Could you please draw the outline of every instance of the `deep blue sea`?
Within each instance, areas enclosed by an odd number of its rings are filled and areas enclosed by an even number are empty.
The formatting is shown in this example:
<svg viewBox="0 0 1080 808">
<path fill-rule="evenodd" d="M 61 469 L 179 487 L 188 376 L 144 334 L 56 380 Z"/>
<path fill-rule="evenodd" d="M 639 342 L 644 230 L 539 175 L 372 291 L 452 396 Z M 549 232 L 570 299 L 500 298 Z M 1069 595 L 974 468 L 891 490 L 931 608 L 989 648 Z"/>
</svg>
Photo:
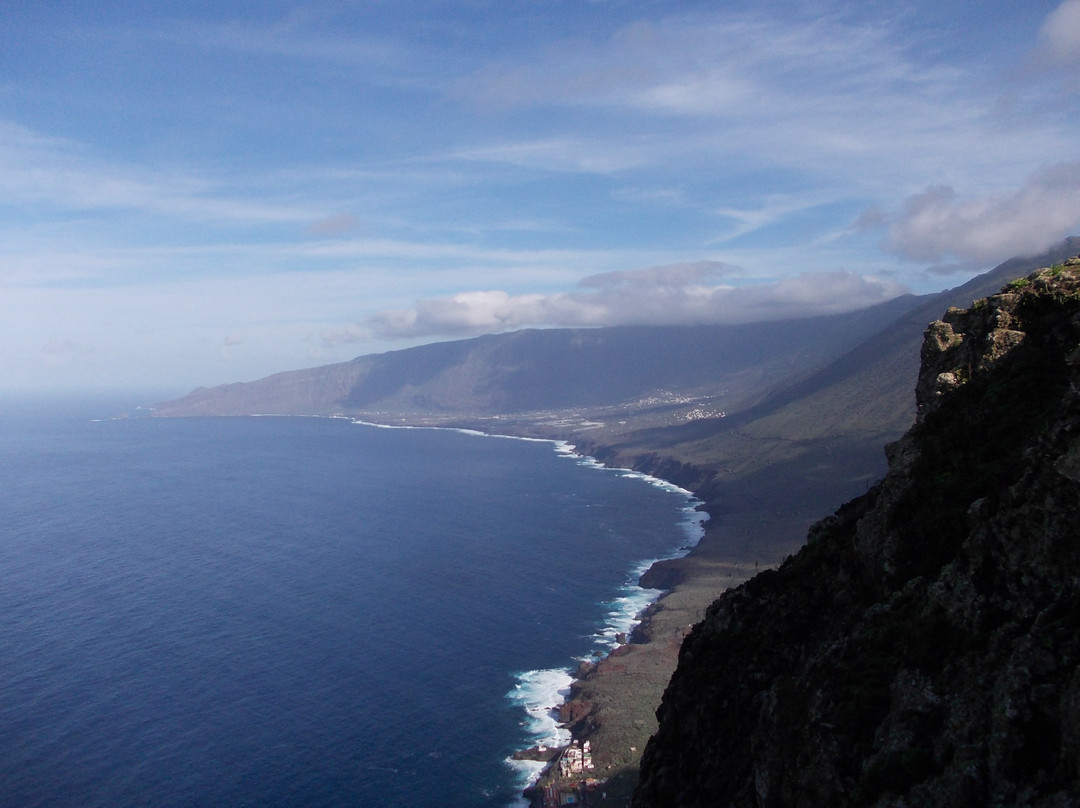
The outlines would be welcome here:
<svg viewBox="0 0 1080 808">
<path fill-rule="evenodd" d="M 651 596 L 633 584 L 649 560 L 676 554 L 698 538 L 689 497 L 634 475 L 600 468 L 551 443 L 486 437 L 451 431 L 374 428 L 337 418 L 115 419 L 120 402 L 4 402 L 0 418 L 0 806 L 505 806 L 515 804 L 530 772 L 507 761 L 511 753 L 557 732 L 550 711 L 577 660 L 607 647 Z"/>
</svg>

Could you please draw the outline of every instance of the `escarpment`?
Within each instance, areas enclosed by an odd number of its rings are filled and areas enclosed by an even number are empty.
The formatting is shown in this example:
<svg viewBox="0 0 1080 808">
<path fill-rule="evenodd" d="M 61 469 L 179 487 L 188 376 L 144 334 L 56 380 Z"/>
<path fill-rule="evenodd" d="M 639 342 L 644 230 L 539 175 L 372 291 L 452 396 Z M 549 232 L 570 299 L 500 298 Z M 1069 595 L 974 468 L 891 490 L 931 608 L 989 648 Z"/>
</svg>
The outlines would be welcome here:
<svg viewBox="0 0 1080 808">
<path fill-rule="evenodd" d="M 889 472 L 879 484 L 812 528 L 805 548 L 775 569 L 722 596 L 688 637 L 658 713 L 660 727 L 646 749 L 634 806 L 1066 806 L 1080 802 L 1080 260 L 1075 259 L 1016 281 L 966 310 L 952 309 L 926 330 L 917 389 L 918 417 L 910 432 L 887 449 Z"/>
</svg>

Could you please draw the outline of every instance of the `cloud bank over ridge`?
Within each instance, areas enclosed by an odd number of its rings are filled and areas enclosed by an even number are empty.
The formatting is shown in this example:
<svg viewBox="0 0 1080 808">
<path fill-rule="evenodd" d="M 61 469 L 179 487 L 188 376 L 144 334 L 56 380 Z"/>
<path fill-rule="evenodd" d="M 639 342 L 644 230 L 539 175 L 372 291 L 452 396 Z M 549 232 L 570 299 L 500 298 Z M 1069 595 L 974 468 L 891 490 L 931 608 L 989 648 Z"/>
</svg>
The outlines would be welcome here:
<svg viewBox="0 0 1080 808">
<path fill-rule="evenodd" d="M 513 330 L 526 327 L 590 327 L 624 325 L 672 325 L 755 322 L 843 312 L 879 303 L 903 293 L 904 289 L 895 282 L 844 271 L 808 272 L 763 283 L 745 283 L 740 268 L 711 260 L 597 274 L 584 278 L 574 291 L 549 294 L 511 294 L 498 290 L 470 291 L 439 298 L 418 300 L 413 308 L 381 311 L 349 328 L 324 332 L 323 339 L 329 345 L 377 340 L 414 339 L 420 337 L 459 337 Z"/>
<path fill-rule="evenodd" d="M 935 261 L 950 257 L 993 261 L 1007 256 L 1036 254 L 1050 244 L 1071 235 L 1080 218 L 1080 162 L 1058 164 L 1037 172 L 1019 188 L 1011 192 L 962 197 L 949 185 L 937 185 L 909 198 L 899 214 L 889 219 L 887 241 L 888 248 L 914 261 Z"/>
</svg>

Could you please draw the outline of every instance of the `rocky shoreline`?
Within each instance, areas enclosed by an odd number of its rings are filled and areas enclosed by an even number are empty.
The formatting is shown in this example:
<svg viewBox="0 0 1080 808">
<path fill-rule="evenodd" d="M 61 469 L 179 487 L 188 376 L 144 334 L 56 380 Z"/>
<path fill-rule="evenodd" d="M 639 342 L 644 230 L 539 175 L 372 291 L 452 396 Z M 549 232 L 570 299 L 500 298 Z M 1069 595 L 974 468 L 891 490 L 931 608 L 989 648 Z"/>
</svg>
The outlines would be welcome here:
<svg viewBox="0 0 1080 808">
<path fill-rule="evenodd" d="M 567 697 L 559 709 L 559 722 L 571 732 L 574 743 L 591 742 L 593 765 L 589 772 L 569 777 L 562 777 L 551 765 L 528 792 L 538 806 L 545 786 L 575 791 L 583 780 L 603 782 L 604 799 L 595 794 L 589 805 L 624 805 L 638 780 L 639 763 L 646 744 L 657 729 L 656 711 L 677 664 L 683 639 L 723 592 L 741 585 L 761 571 L 776 567 L 804 545 L 808 531 L 835 498 L 835 508 L 851 496 L 833 482 L 820 485 L 813 496 L 793 496 L 789 479 L 782 475 L 755 478 L 752 489 L 728 481 L 719 485 L 715 469 L 675 460 L 657 452 L 634 456 L 578 434 L 545 429 L 544 425 L 522 421 L 511 424 L 461 424 L 485 432 L 558 440 L 574 445 L 578 453 L 597 459 L 610 468 L 629 468 L 689 490 L 702 504 L 697 507 L 708 515 L 701 539 L 685 556 L 655 562 L 639 579 L 643 587 L 662 590 L 663 594 L 643 612 L 637 625 L 623 643 L 596 662 L 580 665 Z"/>
<path fill-rule="evenodd" d="M 837 507 L 851 496 L 842 490 L 851 480 L 819 483 L 812 496 L 797 495 L 784 475 L 754 479 L 751 493 L 734 479 L 718 483 L 716 469 L 678 460 L 659 452 L 628 453 L 595 436 L 587 439 L 578 431 L 523 417 L 518 419 L 486 419 L 434 418 L 398 419 L 394 426 L 464 429 L 490 435 L 554 441 L 609 468 L 633 470 L 686 490 L 701 502 L 697 507 L 707 515 L 702 538 L 683 556 L 654 562 L 638 579 L 643 588 L 663 590 L 661 596 L 643 611 L 633 631 L 615 648 L 597 661 L 582 663 L 575 672 L 567 699 L 558 709 L 559 723 L 571 731 L 572 746 L 589 740 L 593 768 L 568 776 L 560 775 L 556 763 L 567 747 L 517 750 L 514 758 L 550 763 L 525 794 L 538 806 L 543 805 L 542 794 L 563 788 L 583 803 L 585 781 L 598 787 L 589 793 L 587 805 L 626 805 L 637 782 L 640 760 L 646 744 L 658 727 L 656 712 L 676 666 L 682 641 L 721 594 L 748 581 L 760 571 L 776 567 L 804 545 L 808 531 L 826 508 L 821 503 L 835 497 Z M 373 413 L 362 417 L 373 424 L 387 421 Z"/>
<path fill-rule="evenodd" d="M 637 782 L 641 753 L 658 727 L 655 712 L 676 666 L 683 639 L 721 593 L 744 582 L 763 569 L 776 566 L 803 542 L 813 515 L 787 520 L 758 520 L 752 525 L 702 505 L 709 518 L 700 542 L 683 557 L 655 562 L 639 579 L 643 587 L 663 590 L 663 594 L 643 612 L 638 623 L 626 640 L 596 662 L 584 662 L 576 669 L 568 697 L 559 708 L 559 722 L 571 732 L 574 744 L 591 743 L 593 768 L 566 776 L 553 764 L 562 750 L 543 750 L 550 765 L 526 792 L 535 805 L 543 805 L 543 794 L 554 789 L 579 794 L 584 782 L 603 784 L 590 793 L 590 805 L 623 805 Z M 526 749 L 519 753 L 540 760 Z"/>
<path fill-rule="evenodd" d="M 572 746 L 590 742 L 592 769 L 566 776 L 555 765 L 568 747 L 518 750 L 514 758 L 548 762 L 549 766 L 525 793 L 536 806 L 544 805 L 543 794 L 563 790 L 574 793 L 580 805 L 626 805 L 637 782 L 640 762 L 646 744 L 659 726 L 655 715 L 678 661 L 682 641 L 721 594 L 748 581 L 760 571 L 776 567 L 803 546 L 809 529 L 826 509 L 820 503 L 835 497 L 837 507 L 851 495 L 839 492 L 835 480 L 818 485 L 813 496 L 797 495 L 784 475 L 754 479 L 752 490 L 733 478 L 718 484 L 716 468 L 675 459 L 661 452 L 629 453 L 595 437 L 588 439 L 574 429 L 558 428 L 526 417 L 512 420 L 441 418 L 397 419 L 393 426 L 465 429 L 489 435 L 546 440 L 570 446 L 573 452 L 610 468 L 632 470 L 685 489 L 701 502 L 697 507 L 708 516 L 701 539 L 685 556 L 654 562 L 638 579 L 643 588 L 663 590 L 659 598 L 645 609 L 626 640 L 596 662 L 582 663 L 575 672 L 568 696 L 559 709 L 559 722 L 571 732 Z M 386 424 L 386 419 L 374 414 L 361 416 L 361 421 Z"/>
<path fill-rule="evenodd" d="M 662 704 L 660 729 L 647 747 L 633 803 L 637 808 L 782 805 L 817 806 L 1060 806 L 1080 804 L 1078 708 L 1080 704 L 1080 544 L 1076 528 L 1080 517 L 1080 259 L 1071 259 L 1020 278 L 966 308 L 951 308 L 925 330 L 916 394 L 919 407 L 915 426 L 888 447 L 889 469 L 881 481 L 816 524 L 803 550 L 779 568 L 720 598 L 690 635 Z"/>
</svg>

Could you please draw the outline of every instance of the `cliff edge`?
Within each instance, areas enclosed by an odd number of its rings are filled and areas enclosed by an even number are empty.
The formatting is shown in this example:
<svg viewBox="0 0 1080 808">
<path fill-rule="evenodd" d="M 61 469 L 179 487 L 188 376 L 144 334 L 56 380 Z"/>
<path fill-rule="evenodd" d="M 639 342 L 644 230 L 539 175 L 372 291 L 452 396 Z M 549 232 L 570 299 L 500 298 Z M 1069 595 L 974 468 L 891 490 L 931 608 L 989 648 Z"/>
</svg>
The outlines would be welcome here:
<svg viewBox="0 0 1080 808">
<path fill-rule="evenodd" d="M 658 709 L 659 728 L 644 753 L 634 806 L 753 806 L 1076 805 L 1080 794 L 1080 259 L 1023 277 L 968 309 L 952 309 L 925 331 L 917 389 L 918 417 L 914 428 L 887 449 L 890 470 L 880 483 L 811 529 L 806 547 L 776 570 L 763 573 L 716 601 L 682 646 L 678 667 Z"/>
</svg>

